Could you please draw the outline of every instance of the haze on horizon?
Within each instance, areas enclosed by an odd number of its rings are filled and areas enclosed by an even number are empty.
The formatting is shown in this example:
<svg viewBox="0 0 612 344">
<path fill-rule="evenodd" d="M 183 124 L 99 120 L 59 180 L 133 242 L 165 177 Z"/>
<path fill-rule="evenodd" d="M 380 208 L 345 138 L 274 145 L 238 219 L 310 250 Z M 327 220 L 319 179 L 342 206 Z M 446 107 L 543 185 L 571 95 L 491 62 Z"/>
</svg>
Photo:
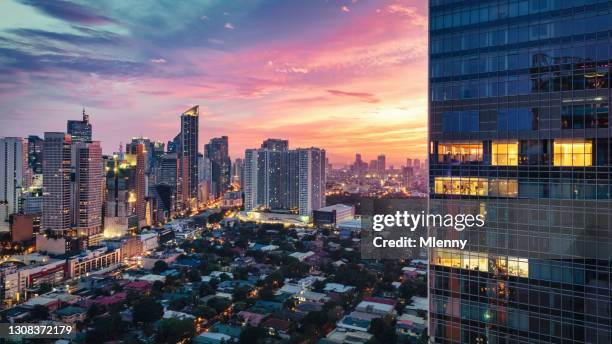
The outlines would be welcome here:
<svg viewBox="0 0 612 344">
<path fill-rule="evenodd" d="M 427 100 L 427 3 L 416 0 L 382 1 L 347 0 L 279 1 L 250 0 L 240 1 L 183 1 L 168 3 L 137 3 L 115 0 L 94 3 L 82 1 L 7 0 L 0 3 L 0 136 L 42 135 L 43 131 L 65 131 L 66 119 L 79 119 L 83 106 L 91 114 L 95 139 L 102 141 L 104 153 L 110 153 L 134 136 L 144 136 L 165 142 L 173 138 L 179 130 L 179 114 L 194 104 L 200 104 L 200 149 L 212 137 L 227 135 L 230 140 L 230 153 L 233 158 L 243 156 L 245 148 L 255 148 L 268 137 L 289 139 L 291 147 L 318 146 L 327 150 L 332 164 L 350 163 L 358 151 L 367 162 L 380 153 L 386 154 L 388 163 L 398 166 L 408 157 L 423 158 L 426 152 Z"/>
</svg>

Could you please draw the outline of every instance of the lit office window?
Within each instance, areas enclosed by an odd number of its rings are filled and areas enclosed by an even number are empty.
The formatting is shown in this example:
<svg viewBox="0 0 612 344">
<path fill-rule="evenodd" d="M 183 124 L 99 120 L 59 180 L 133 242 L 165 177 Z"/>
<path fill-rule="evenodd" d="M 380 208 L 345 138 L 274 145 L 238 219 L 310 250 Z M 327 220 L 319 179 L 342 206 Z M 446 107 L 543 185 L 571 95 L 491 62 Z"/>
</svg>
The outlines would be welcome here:
<svg viewBox="0 0 612 344">
<path fill-rule="evenodd" d="M 509 179 L 494 179 L 489 182 L 489 196 L 508 197 L 514 198 L 518 197 L 518 184 L 517 180 Z"/>
<path fill-rule="evenodd" d="M 482 161 L 483 157 L 483 143 L 438 143 L 438 162 L 469 162 Z"/>
<path fill-rule="evenodd" d="M 525 277 L 529 277 L 529 266 L 528 259 L 524 258 L 512 257 L 508 257 L 508 274 L 512 276 Z"/>
<path fill-rule="evenodd" d="M 492 142 L 492 165 L 503 166 L 518 166 L 518 154 L 519 148 L 518 142 Z"/>
<path fill-rule="evenodd" d="M 488 181 L 486 178 L 468 177 L 435 177 L 435 193 L 439 194 L 456 195 L 485 196 L 488 194 Z"/>
<path fill-rule="evenodd" d="M 554 143 L 554 157 L 553 166 L 592 166 L 592 141 L 576 140 L 556 140 Z"/>
</svg>

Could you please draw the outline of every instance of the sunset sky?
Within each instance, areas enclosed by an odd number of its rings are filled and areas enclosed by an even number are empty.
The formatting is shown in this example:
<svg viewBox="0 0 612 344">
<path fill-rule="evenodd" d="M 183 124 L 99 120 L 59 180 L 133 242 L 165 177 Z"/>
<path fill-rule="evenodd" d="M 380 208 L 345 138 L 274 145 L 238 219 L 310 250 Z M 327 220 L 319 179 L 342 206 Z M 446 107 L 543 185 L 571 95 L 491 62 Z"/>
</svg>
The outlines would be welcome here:
<svg viewBox="0 0 612 344">
<path fill-rule="evenodd" d="M 66 119 L 78 119 L 84 106 L 91 115 L 95 140 L 101 140 L 106 154 L 117 150 L 119 143 L 140 135 L 166 142 L 179 132 L 179 114 L 194 104 L 200 104 L 200 151 L 210 137 L 229 135 L 231 158 L 242 157 L 245 149 L 257 147 L 268 137 L 289 139 L 291 147 L 319 146 L 326 149 L 332 163 L 340 165 L 351 162 L 358 151 L 367 162 L 379 153 L 386 153 L 388 164 L 403 164 L 407 156 L 423 158 L 426 150 L 427 42 L 427 1 L 346 0 L 258 1 L 87 1 L 0 0 L 0 136 L 42 135 L 43 131 L 66 131 Z"/>
</svg>

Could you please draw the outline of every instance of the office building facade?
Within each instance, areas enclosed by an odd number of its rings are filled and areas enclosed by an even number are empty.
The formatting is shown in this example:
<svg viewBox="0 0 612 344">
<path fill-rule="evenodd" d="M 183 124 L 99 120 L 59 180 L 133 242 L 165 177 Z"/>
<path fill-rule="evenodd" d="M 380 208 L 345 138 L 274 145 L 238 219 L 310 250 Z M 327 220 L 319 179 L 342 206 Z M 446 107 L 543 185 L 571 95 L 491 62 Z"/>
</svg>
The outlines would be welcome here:
<svg viewBox="0 0 612 344">
<path fill-rule="evenodd" d="M 487 218 L 484 230 L 472 236 L 469 230 L 454 236 L 470 239 L 466 250 L 430 249 L 429 289 L 430 295 L 430 335 L 434 343 L 612 343 L 611 324 L 610 202 L 611 188 L 610 71 L 612 52 L 612 7 L 608 1 L 476 1 L 432 0 L 430 4 L 429 91 L 429 179 L 431 202 L 448 201 L 451 206 L 470 200 L 478 202 Z M 420 162 L 415 159 L 414 168 L 419 170 Z"/>
<path fill-rule="evenodd" d="M 211 194 L 216 198 L 220 197 L 225 191 L 229 189 L 231 181 L 231 161 L 229 155 L 229 144 L 227 135 L 217 138 L 212 138 L 209 143 L 204 146 L 204 156 L 210 160 L 211 166 Z"/>
<path fill-rule="evenodd" d="M 73 225 L 76 229 L 79 236 L 84 236 L 89 237 L 101 234 L 102 230 L 103 177 L 102 149 L 98 141 L 88 142 L 74 142 L 72 148 L 72 161 L 74 173 L 73 204 L 72 211 Z"/>
<path fill-rule="evenodd" d="M 181 127 L 179 149 L 179 174 L 180 196 L 180 202 L 183 208 L 189 208 L 197 198 L 198 190 L 198 164 L 197 160 L 198 150 L 199 128 L 199 106 L 195 106 L 181 114 Z"/>
<path fill-rule="evenodd" d="M 82 116 L 82 120 L 68 120 L 67 125 L 67 133 L 71 136 L 73 141 L 86 142 L 92 141 L 92 126 L 89 120 L 89 116 L 83 108 Z"/>
</svg>

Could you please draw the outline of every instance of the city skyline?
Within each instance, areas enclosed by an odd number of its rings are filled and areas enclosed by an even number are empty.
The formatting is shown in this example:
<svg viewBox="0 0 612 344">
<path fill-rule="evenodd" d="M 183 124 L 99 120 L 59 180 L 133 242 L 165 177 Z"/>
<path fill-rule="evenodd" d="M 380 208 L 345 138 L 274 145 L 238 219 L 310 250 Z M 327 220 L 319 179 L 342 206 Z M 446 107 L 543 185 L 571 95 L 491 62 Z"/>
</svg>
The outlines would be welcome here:
<svg viewBox="0 0 612 344">
<path fill-rule="evenodd" d="M 268 138 L 284 138 L 292 140 L 292 148 L 318 146 L 328 150 L 332 164 L 341 165 L 351 163 L 356 152 L 368 157 L 384 152 L 390 165 L 400 165 L 409 157 L 424 158 L 426 142 L 426 5 L 415 1 L 390 1 L 371 3 L 356 1 L 290 3 L 251 2 L 245 3 L 174 6 L 172 11 L 154 6 L 125 11 L 115 2 L 87 6 L 64 2 L 8 1 L 0 5 L 4 14 L 0 30 L 0 58 L 3 62 L 0 101 L 3 105 L 2 136 L 42 135 L 43 131 L 61 131 L 65 120 L 76 118 L 84 106 L 96 131 L 93 139 L 101 141 L 105 154 L 116 150 L 119 144 L 139 135 L 166 142 L 178 132 L 174 118 L 188 106 L 201 105 L 200 142 L 207 142 L 211 137 L 230 136 L 230 157 L 241 157 L 245 150 Z M 24 121 L 36 123 L 37 133 L 20 124 Z M 16 21 L 11 17 L 29 17 L 27 23 Z M 278 13 L 284 13 L 283 19 L 275 20 Z"/>
</svg>

